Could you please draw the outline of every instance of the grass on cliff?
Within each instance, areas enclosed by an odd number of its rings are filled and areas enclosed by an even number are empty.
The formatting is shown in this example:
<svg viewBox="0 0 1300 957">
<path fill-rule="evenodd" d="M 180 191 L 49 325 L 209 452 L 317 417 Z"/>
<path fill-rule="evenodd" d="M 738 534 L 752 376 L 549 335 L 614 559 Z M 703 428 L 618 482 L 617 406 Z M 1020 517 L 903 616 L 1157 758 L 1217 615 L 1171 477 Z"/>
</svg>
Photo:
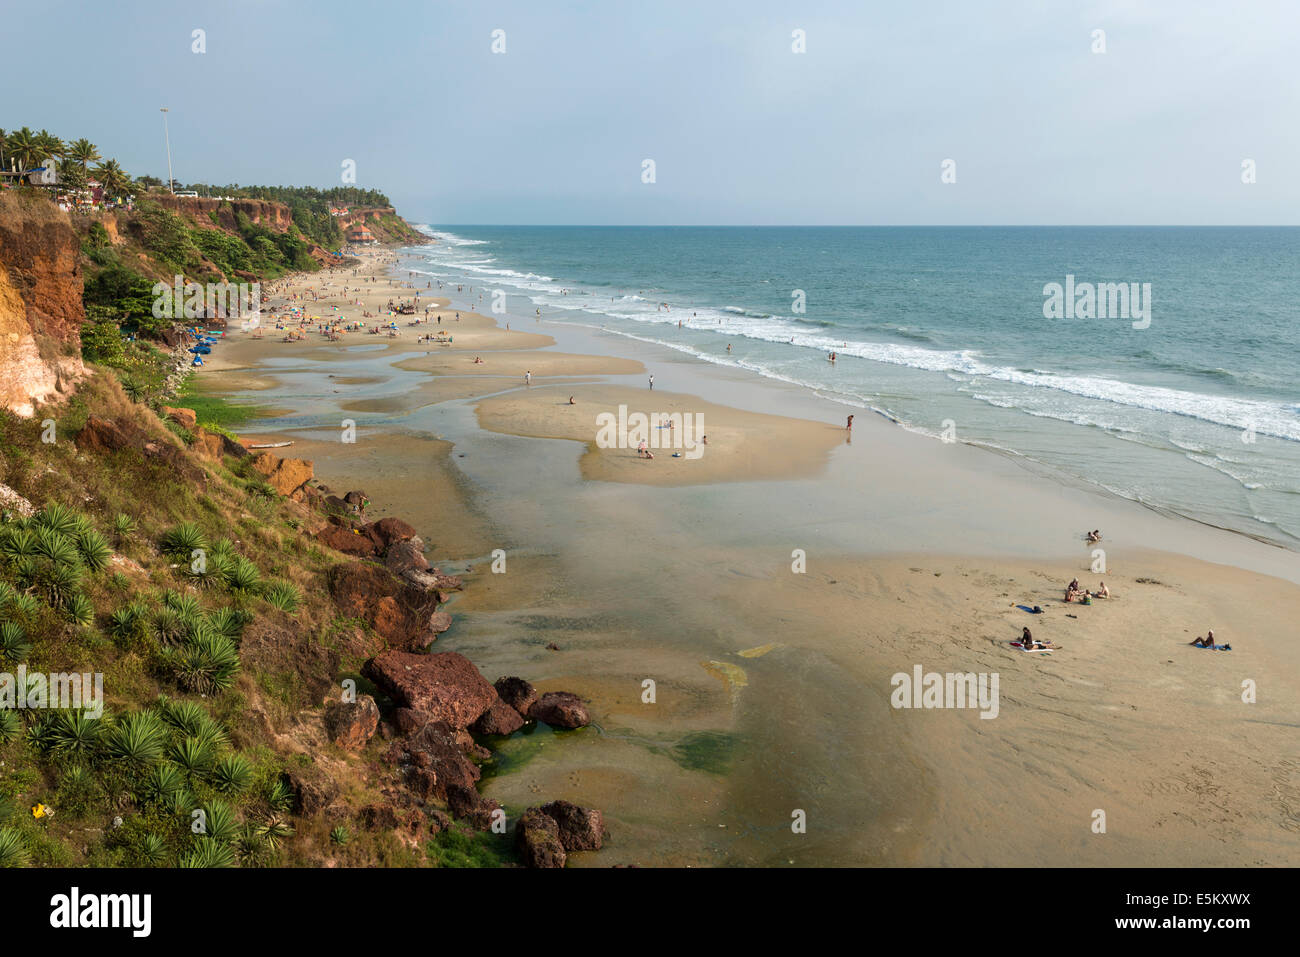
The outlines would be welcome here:
<svg viewBox="0 0 1300 957">
<path fill-rule="evenodd" d="M 295 840 L 282 778 L 290 762 L 264 730 L 318 704 L 343 671 L 356 667 L 356 653 L 337 633 L 337 615 L 323 582 L 332 560 L 301 535 L 301 507 L 267 495 L 239 476 L 241 459 L 200 468 L 149 409 L 129 399 L 114 376 L 101 373 L 83 383 L 76 397 L 45 419 L 26 420 L 0 412 L 0 479 L 38 507 L 36 516 L 5 514 L 0 522 L 0 672 L 102 673 L 105 713 L 98 719 L 70 709 L 0 709 L 0 861 L 45 865 L 256 866 L 316 859 L 317 851 Z M 134 447 L 103 454 L 78 448 L 75 440 L 90 411 L 174 448 L 181 459 L 150 458 Z M 197 810 L 209 821 L 207 835 L 195 835 L 190 826 Z M 282 675 L 267 693 L 267 675 Z"/>
</svg>

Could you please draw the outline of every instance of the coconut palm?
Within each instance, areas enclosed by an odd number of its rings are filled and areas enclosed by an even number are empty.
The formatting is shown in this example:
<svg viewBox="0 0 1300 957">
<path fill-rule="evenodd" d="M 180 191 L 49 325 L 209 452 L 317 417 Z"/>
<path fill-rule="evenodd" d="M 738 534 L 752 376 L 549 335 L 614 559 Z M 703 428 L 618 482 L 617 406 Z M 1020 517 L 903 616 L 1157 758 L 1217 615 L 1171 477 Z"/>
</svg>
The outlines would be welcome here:
<svg viewBox="0 0 1300 957">
<path fill-rule="evenodd" d="M 95 168 L 92 172 L 103 188 L 105 196 L 118 199 L 127 194 L 131 186 L 131 181 L 129 177 L 116 161 L 110 159 Z"/>
<path fill-rule="evenodd" d="M 94 144 L 82 137 L 68 145 L 65 154 L 66 158 L 80 164 L 83 171 L 88 171 L 88 164 L 103 159 Z"/>
<path fill-rule="evenodd" d="M 30 169 L 38 163 L 41 156 L 37 135 L 27 127 L 23 127 L 19 131 L 9 133 L 7 140 L 7 148 L 12 158 L 17 160 L 20 172 Z"/>
<path fill-rule="evenodd" d="M 61 158 L 65 153 L 66 147 L 63 141 L 43 128 L 36 135 L 36 140 L 40 147 L 42 153 L 41 160 Z"/>
</svg>

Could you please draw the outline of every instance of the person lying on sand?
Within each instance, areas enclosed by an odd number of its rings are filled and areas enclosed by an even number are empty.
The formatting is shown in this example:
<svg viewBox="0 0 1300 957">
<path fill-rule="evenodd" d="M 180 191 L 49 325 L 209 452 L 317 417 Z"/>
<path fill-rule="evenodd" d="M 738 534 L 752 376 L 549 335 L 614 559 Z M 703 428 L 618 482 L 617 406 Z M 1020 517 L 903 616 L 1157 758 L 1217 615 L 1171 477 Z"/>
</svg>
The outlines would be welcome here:
<svg viewBox="0 0 1300 957">
<path fill-rule="evenodd" d="M 1055 648 L 1054 644 L 1050 641 L 1044 642 L 1034 639 L 1029 629 L 1025 627 L 1022 632 L 1021 645 L 1024 650 L 1031 650 L 1050 649 Z"/>
</svg>

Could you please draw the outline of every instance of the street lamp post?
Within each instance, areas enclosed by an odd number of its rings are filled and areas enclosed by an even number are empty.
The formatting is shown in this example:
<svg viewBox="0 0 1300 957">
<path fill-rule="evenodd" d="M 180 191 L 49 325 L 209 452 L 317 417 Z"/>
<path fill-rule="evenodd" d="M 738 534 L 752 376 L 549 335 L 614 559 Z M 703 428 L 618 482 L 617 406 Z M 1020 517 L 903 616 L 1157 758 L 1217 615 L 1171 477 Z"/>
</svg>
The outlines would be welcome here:
<svg viewBox="0 0 1300 957">
<path fill-rule="evenodd" d="M 174 196 L 174 179 L 172 169 L 172 162 L 170 148 L 167 114 L 170 111 L 166 108 L 159 108 L 164 115 L 164 125 L 165 139 L 168 161 L 168 171 L 169 175 L 168 182 L 169 190 Z"/>
</svg>

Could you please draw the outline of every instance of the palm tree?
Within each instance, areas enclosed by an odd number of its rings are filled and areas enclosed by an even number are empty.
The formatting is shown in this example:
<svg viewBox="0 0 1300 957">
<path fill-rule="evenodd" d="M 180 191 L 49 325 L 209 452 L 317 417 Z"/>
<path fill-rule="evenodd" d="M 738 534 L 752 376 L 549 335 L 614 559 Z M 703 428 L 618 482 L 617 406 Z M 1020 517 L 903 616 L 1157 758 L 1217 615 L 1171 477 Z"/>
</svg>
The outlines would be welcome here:
<svg viewBox="0 0 1300 957">
<path fill-rule="evenodd" d="M 109 160 L 93 170 L 93 174 L 103 188 L 106 197 L 120 198 L 128 191 L 131 185 L 130 177 L 123 171 L 115 160 Z"/>
<path fill-rule="evenodd" d="M 42 152 L 41 161 L 53 158 L 61 158 L 66 150 L 64 142 L 43 128 L 36 136 L 36 140 Z"/>
<path fill-rule="evenodd" d="M 17 160 L 20 168 L 19 172 L 24 172 L 34 166 L 38 161 L 40 150 L 35 134 L 28 127 L 23 127 L 18 132 L 8 134 L 8 146 L 11 156 Z"/>
<path fill-rule="evenodd" d="M 86 171 L 90 162 L 96 162 L 102 159 L 101 155 L 94 144 L 84 138 L 80 138 L 67 146 L 66 157 L 70 160 L 80 163 L 82 170 Z"/>
<path fill-rule="evenodd" d="M 4 150 L 7 144 L 6 133 L 4 129 L 0 127 L 0 171 L 5 170 L 4 157 Z"/>
</svg>

